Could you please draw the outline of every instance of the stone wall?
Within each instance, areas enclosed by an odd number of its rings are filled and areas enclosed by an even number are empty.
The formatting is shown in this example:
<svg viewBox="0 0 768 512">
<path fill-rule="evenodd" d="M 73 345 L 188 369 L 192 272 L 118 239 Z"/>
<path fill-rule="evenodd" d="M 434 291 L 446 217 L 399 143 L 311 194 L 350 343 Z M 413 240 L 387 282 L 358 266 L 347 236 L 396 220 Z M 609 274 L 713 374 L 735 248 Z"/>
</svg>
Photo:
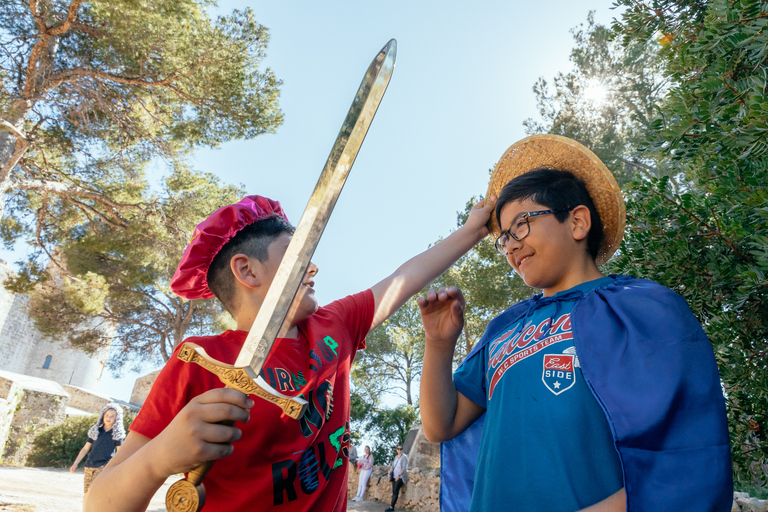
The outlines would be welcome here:
<svg viewBox="0 0 768 512">
<path fill-rule="evenodd" d="M 23 393 L 22 389 L 11 380 L 7 378 L 0 376 L 0 456 L 8 438 L 12 421 L 16 408 Z"/>
<path fill-rule="evenodd" d="M 764 512 L 768 511 L 768 500 L 762 500 L 751 497 L 747 493 L 735 492 L 734 495 L 734 501 L 732 507 L 731 512 Z"/>
<path fill-rule="evenodd" d="M 90 413 L 99 413 L 104 406 L 113 401 L 109 396 L 97 393 L 81 388 L 74 386 L 66 385 L 62 387 L 70 396 L 69 403 L 69 407 L 77 408 Z"/>
<path fill-rule="evenodd" d="M 17 389 L 14 397 L 15 405 L 11 410 L 10 405 L 6 403 L 5 421 L 10 421 L 10 425 L 2 456 L 3 462 L 13 464 L 23 465 L 32 447 L 32 441 L 39 431 L 49 426 L 64 420 L 66 416 L 66 410 L 69 400 L 69 394 L 57 383 L 1 371 L 0 377 L 3 381 L 2 389 Z M 11 385 L 6 384 L 8 380 L 12 381 Z"/>
<path fill-rule="evenodd" d="M 439 512 L 439 488 L 440 482 L 439 469 L 408 468 L 408 484 L 401 488 L 396 508 L 400 509 L 405 508 L 420 512 Z M 365 496 L 365 500 L 377 500 L 389 506 L 392 496 L 392 488 L 388 475 L 389 466 L 374 466 L 372 474 L 369 480 Z M 352 498 L 357 494 L 359 471 L 355 469 L 350 471 L 348 483 L 349 497 Z"/>
<path fill-rule="evenodd" d="M 407 454 L 409 462 L 409 467 L 414 467 L 427 469 L 440 468 L 440 444 L 431 442 L 427 440 L 420 425 L 411 449 Z"/>
<path fill-rule="evenodd" d="M 154 382 L 161 370 L 157 370 L 136 380 L 130 399 L 130 403 L 140 406 L 144 403 Z"/>
</svg>

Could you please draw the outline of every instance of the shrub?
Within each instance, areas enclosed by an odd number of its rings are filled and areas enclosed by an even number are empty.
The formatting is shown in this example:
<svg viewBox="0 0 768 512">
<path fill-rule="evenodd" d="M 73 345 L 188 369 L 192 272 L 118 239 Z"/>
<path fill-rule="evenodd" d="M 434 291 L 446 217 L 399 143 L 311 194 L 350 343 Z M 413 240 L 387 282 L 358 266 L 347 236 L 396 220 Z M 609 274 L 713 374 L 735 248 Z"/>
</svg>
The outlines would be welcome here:
<svg viewBox="0 0 768 512">
<path fill-rule="evenodd" d="M 86 442 L 88 429 L 93 425 L 98 417 L 96 414 L 89 416 L 79 416 L 71 417 L 61 423 L 55 425 L 44 430 L 33 439 L 33 446 L 25 465 L 37 467 L 69 467 L 73 462 Z"/>
<path fill-rule="evenodd" d="M 27 458 L 26 465 L 36 467 L 56 467 L 69 468 L 86 442 L 88 429 L 96 422 L 98 415 L 89 416 L 79 416 L 71 417 L 60 423 L 43 430 L 34 438 L 32 450 Z M 124 414 L 124 425 L 127 430 L 133 419 L 133 415 Z"/>
</svg>

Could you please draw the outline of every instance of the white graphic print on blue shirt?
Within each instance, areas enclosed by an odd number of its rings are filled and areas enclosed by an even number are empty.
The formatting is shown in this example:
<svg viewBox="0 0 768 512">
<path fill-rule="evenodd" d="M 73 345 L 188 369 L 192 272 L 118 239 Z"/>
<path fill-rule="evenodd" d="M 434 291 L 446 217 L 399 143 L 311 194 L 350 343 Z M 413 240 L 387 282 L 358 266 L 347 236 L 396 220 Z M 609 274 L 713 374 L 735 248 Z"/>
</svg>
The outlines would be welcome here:
<svg viewBox="0 0 768 512">
<path fill-rule="evenodd" d="M 553 301 L 546 300 L 517 322 L 496 328 L 483 352 L 465 362 L 453 376 L 457 389 L 470 399 L 487 409 L 475 479 L 471 512 L 507 509 L 512 496 L 517 510 L 574 511 L 596 503 L 619 490 L 623 484 L 621 466 L 604 413 L 583 379 L 573 341 L 570 313 L 575 301 L 567 295 L 574 290 L 589 291 L 603 280 L 596 280 L 555 295 Z"/>
</svg>

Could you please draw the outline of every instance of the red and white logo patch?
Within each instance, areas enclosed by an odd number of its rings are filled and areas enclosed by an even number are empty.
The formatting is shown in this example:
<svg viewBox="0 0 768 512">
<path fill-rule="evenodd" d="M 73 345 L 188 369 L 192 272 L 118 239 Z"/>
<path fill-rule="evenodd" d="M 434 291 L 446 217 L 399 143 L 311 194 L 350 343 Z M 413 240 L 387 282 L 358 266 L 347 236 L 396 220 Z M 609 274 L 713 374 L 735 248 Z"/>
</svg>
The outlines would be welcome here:
<svg viewBox="0 0 768 512">
<path fill-rule="evenodd" d="M 574 360 L 574 355 L 562 354 L 548 354 L 543 356 L 543 369 L 542 380 L 545 385 L 553 394 L 558 395 L 572 387 L 575 383 Z"/>
</svg>

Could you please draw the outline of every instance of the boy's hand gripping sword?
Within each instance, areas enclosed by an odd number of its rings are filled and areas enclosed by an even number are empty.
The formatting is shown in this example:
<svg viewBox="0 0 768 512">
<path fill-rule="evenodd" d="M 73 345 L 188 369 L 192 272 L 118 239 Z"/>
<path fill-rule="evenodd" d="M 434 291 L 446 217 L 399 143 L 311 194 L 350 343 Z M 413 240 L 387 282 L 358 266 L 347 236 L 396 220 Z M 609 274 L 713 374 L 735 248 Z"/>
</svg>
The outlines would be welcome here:
<svg viewBox="0 0 768 512">
<path fill-rule="evenodd" d="M 234 365 L 224 364 L 208 356 L 202 348 L 192 343 L 185 343 L 178 353 L 180 359 L 198 364 L 215 374 L 228 386 L 248 394 L 254 394 L 280 406 L 288 416 L 298 420 L 303 414 L 308 404 L 302 399 L 283 395 L 269 386 L 259 375 L 271 348 L 288 312 L 321 236 L 390 80 L 394 67 L 396 52 L 396 41 L 392 38 L 376 56 L 368 68 L 330 153 L 327 161 L 250 331 Z M 197 512 L 204 506 L 205 492 L 202 480 L 215 461 L 209 461 L 189 472 L 188 477 L 173 484 L 166 494 L 166 506 L 170 512 Z"/>
</svg>

